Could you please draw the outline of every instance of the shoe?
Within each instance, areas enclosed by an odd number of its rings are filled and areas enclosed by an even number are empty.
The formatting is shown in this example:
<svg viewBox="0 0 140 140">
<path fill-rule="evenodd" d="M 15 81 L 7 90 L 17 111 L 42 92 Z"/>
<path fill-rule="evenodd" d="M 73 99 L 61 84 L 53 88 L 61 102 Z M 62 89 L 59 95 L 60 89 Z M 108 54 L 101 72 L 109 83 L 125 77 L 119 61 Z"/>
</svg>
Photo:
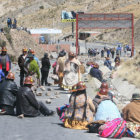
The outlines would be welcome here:
<svg viewBox="0 0 140 140">
<path fill-rule="evenodd" d="M 52 116 L 57 112 L 53 111 L 49 111 L 49 112 L 48 116 Z"/>
<path fill-rule="evenodd" d="M 47 84 L 44 85 L 46 86 L 51 86 L 52 84 L 51 83 L 47 83 Z"/>
<path fill-rule="evenodd" d="M 24 118 L 24 114 L 20 114 L 20 115 L 16 117 L 23 119 Z"/>
<path fill-rule="evenodd" d="M 6 113 L 5 109 L 0 109 L 0 115 L 4 115 Z"/>
</svg>

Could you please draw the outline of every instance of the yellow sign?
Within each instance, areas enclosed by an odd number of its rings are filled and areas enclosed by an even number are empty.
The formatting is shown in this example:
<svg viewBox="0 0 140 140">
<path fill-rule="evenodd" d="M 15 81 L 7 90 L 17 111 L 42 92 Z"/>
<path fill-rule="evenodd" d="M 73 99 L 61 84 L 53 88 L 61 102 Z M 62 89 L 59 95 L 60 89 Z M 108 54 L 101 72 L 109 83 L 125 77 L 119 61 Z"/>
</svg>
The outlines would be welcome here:
<svg viewBox="0 0 140 140">
<path fill-rule="evenodd" d="M 76 19 L 63 19 L 60 21 L 65 22 L 76 22 Z"/>
</svg>

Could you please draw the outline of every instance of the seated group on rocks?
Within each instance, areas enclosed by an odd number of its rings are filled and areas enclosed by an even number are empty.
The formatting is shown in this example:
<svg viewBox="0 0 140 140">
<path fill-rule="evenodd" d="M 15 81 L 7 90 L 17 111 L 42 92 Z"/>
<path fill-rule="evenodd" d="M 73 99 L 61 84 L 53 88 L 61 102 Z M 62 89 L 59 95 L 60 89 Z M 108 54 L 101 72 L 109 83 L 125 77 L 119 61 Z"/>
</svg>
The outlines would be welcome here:
<svg viewBox="0 0 140 140">
<path fill-rule="evenodd" d="M 18 88 L 15 82 L 14 83 L 15 75 L 11 72 L 10 71 L 6 78 L 0 84 L 0 114 L 7 115 L 16 115 L 21 118 L 26 117 L 35 117 L 41 115 L 39 114 L 43 114 L 45 116 L 53 115 L 54 113 L 54 111 L 50 110 L 41 102 L 36 99 L 34 94 L 31 88 L 33 85 L 33 80 L 31 76 L 26 77 L 24 81 L 24 85 L 22 87 Z M 16 114 L 15 111 L 15 107 L 16 109 Z"/>
<path fill-rule="evenodd" d="M 102 82 L 101 86 L 97 94 L 93 100 L 86 94 L 86 88 L 85 83 L 81 81 L 72 87 L 71 91 L 71 95 L 69 100 L 69 104 L 57 108 L 57 113 L 62 121 L 65 127 L 73 129 L 89 129 L 89 132 L 94 132 L 99 133 L 100 137 L 121 138 L 122 136 L 135 137 L 140 138 L 140 95 L 139 93 L 135 93 L 133 94 L 131 102 L 123 108 L 122 113 L 120 113 L 119 108 L 118 110 L 117 106 L 113 100 L 113 95 L 110 91 L 106 82 Z"/>
</svg>

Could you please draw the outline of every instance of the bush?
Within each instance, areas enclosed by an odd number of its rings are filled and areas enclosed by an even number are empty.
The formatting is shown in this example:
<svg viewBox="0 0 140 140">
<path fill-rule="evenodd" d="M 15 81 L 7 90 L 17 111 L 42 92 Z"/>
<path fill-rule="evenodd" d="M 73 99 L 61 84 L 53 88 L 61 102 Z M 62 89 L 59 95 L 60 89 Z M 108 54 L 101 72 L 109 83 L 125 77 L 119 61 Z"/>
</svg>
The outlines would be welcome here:
<svg viewBox="0 0 140 140">
<path fill-rule="evenodd" d="M 6 34 L 10 34 L 10 28 L 6 27 L 3 28 L 5 29 L 3 29 Z"/>
<path fill-rule="evenodd" d="M 44 6 L 41 6 L 38 8 L 43 9 L 44 9 Z"/>
<path fill-rule="evenodd" d="M 0 39 L 0 47 L 6 46 L 6 41 Z"/>
<path fill-rule="evenodd" d="M 10 28 L 6 27 L 5 26 L 4 31 L 5 35 L 10 44 L 12 44 L 12 38 L 10 34 Z"/>
<path fill-rule="evenodd" d="M 10 34 L 5 34 L 6 37 L 10 44 L 12 44 L 12 38 Z"/>
</svg>

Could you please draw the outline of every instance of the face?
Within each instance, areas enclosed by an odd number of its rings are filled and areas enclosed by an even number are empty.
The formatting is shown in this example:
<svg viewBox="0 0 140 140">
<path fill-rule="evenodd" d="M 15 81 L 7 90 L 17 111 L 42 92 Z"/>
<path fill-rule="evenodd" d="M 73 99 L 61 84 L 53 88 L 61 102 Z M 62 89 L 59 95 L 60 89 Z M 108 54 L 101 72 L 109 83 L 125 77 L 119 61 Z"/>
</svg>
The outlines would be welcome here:
<svg viewBox="0 0 140 140">
<path fill-rule="evenodd" d="M 23 55 L 26 55 L 28 53 L 25 51 L 23 51 Z"/>
<path fill-rule="evenodd" d="M 5 55 L 6 55 L 7 52 L 6 51 L 2 51 L 2 54 Z"/>
<path fill-rule="evenodd" d="M 74 57 L 75 56 L 69 56 L 69 60 L 72 60 Z"/>
</svg>

